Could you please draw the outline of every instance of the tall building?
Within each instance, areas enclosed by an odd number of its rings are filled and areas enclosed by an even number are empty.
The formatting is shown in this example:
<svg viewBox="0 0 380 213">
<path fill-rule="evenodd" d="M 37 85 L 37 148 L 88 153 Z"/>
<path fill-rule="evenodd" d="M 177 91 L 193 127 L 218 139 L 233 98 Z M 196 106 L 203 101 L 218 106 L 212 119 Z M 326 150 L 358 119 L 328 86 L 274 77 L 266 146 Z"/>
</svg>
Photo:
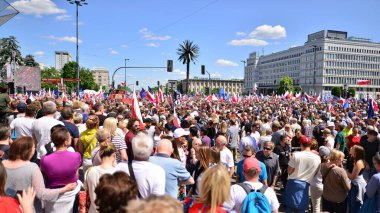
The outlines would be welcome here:
<svg viewBox="0 0 380 213">
<path fill-rule="evenodd" d="M 107 68 L 103 68 L 99 67 L 100 68 L 95 68 L 91 69 L 95 82 L 95 83 L 101 87 L 105 86 L 107 90 L 110 86 L 109 79 L 109 72 Z"/>
<path fill-rule="evenodd" d="M 257 83 L 259 92 L 266 94 L 270 93 L 278 88 L 281 78 L 288 76 L 292 78 L 295 87 L 300 87 L 309 94 L 330 94 L 333 86 L 341 86 L 345 88 L 355 88 L 357 97 L 361 98 L 366 97 L 367 94 L 376 97 L 380 91 L 380 43 L 372 42 L 371 39 L 354 37 L 348 37 L 347 32 L 331 30 L 323 30 L 309 35 L 304 45 L 292 48 L 282 51 L 259 57 L 257 66 L 252 71 L 245 79 L 245 85 L 249 85 Z M 370 84 L 361 86 L 357 84 L 357 80 L 371 80 Z M 252 75 L 252 80 L 248 77 Z"/>
<path fill-rule="evenodd" d="M 243 80 L 241 79 L 235 79 L 225 80 L 214 78 L 215 79 L 202 78 L 194 77 L 193 79 L 189 79 L 189 91 L 197 93 L 203 93 L 207 87 L 211 90 L 217 88 L 223 88 L 225 93 L 232 94 L 242 94 L 243 92 Z M 182 91 L 186 91 L 186 79 L 180 81 L 182 86 Z"/>
<path fill-rule="evenodd" d="M 61 51 L 55 51 L 55 67 L 57 70 L 61 70 L 64 66 L 67 63 L 71 61 L 71 56 L 69 52 Z"/>
<path fill-rule="evenodd" d="M 250 53 L 249 57 L 246 61 L 246 65 L 244 69 L 244 93 L 247 94 L 252 94 L 253 92 L 253 87 L 255 82 L 253 81 L 255 72 L 253 71 L 256 69 L 258 62 L 259 57 L 258 56 L 256 52 L 252 52 L 254 53 Z"/>
</svg>

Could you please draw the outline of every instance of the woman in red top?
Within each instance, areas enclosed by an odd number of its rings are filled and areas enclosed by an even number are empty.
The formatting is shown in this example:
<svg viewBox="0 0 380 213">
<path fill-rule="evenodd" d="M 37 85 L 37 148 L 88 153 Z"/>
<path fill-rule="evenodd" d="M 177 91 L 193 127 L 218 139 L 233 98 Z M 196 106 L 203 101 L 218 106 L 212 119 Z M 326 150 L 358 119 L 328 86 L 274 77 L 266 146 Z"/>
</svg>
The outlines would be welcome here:
<svg viewBox="0 0 380 213">
<path fill-rule="evenodd" d="M 360 145 L 360 142 L 361 136 L 357 127 L 356 127 L 354 128 L 353 129 L 352 134 L 347 137 L 348 145 L 349 146 L 348 149 L 349 150 L 355 145 Z"/>
<path fill-rule="evenodd" d="M 33 213 L 33 205 L 35 194 L 34 190 L 30 186 L 27 191 L 28 192 L 23 191 L 22 195 L 18 194 L 17 195 L 18 200 L 12 197 L 7 196 L 5 187 L 6 180 L 7 178 L 6 171 L 2 163 L 0 161 L 0 209 L 2 213 Z M 21 211 L 20 204 L 22 208 L 22 210 Z"/>
</svg>

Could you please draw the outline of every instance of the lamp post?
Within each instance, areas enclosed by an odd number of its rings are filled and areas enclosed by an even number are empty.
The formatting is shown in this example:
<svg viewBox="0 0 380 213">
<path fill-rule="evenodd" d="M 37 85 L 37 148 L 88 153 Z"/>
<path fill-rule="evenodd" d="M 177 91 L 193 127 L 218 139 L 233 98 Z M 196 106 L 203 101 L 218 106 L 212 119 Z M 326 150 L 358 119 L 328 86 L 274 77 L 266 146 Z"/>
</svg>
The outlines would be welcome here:
<svg viewBox="0 0 380 213">
<path fill-rule="evenodd" d="M 126 65 L 127 61 L 131 60 L 127 58 L 123 59 L 125 60 L 125 90 L 127 88 L 126 79 L 127 76 L 126 72 L 127 68 L 126 70 Z"/>
<path fill-rule="evenodd" d="M 76 78 L 79 79 L 79 40 L 78 25 L 79 27 L 78 20 L 78 7 L 81 6 L 89 4 L 85 1 L 87 0 L 66 0 L 71 4 L 75 4 L 76 6 Z M 79 90 L 80 90 L 79 86 L 79 82 L 78 80 L 76 84 L 77 96 L 79 96 Z"/>
<path fill-rule="evenodd" d="M 240 60 L 242 61 L 240 62 L 244 64 L 243 71 L 244 69 L 244 78 L 248 80 L 248 72 L 246 75 L 246 69 L 245 71 L 246 63 L 248 63 L 244 60 Z M 249 90 L 248 92 L 248 96 L 250 94 Z M 245 89 L 247 86 L 248 85 L 245 85 Z"/>
<path fill-rule="evenodd" d="M 314 53 L 314 64 L 313 69 L 314 67 L 313 80 L 313 92 L 316 93 L 315 88 L 316 78 L 315 80 L 316 76 L 316 55 L 317 47 L 316 45 L 312 45 Z"/>
</svg>

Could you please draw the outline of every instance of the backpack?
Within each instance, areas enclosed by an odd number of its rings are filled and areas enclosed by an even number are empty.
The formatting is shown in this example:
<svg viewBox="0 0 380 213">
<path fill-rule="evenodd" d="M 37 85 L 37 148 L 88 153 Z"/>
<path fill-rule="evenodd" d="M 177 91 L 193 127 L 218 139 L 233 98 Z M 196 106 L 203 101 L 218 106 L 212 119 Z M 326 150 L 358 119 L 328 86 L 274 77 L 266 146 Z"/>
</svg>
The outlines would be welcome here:
<svg viewBox="0 0 380 213">
<path fill-rule="evenodd" d="M 243 202 L 241 212 L 244 213 L 270 213 L 271 209 L 269 201 L 265 196 L 264 194 L 265 192 L 268 188 L 268 186 L 263 185 L 259 190 L 255 190 L 251 188 L 251 186 L 245 183 L 239 183 L 238 185 L 242 187 L 245 191 L 247 195 Z"/>
</svg>

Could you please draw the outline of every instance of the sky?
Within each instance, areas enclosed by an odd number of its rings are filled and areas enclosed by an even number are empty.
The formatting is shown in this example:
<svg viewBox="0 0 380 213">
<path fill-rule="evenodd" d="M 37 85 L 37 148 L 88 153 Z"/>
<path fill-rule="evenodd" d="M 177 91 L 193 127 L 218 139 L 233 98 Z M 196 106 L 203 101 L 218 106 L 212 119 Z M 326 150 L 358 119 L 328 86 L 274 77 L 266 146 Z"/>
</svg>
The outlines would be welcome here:
<svg viewBox="0 0 380 213">
<path fill-rule="evenodd" d="M 278 51 L 305 44 L 308 34 L 323 30 L 340 30 L 348 32 L 348 36 L 354 36 L 370 38 L 376 42 L 380 42 L 379 13 L 380 1 L 374 0 L 233 0 L 85 0 L 89 4 L 79 8 L 79 64 L 85 68 L 104 67 L 108 69 L 111 77 L 117 68 L 124 65 L 124 59 L 129 59 L 126 66 L 150 66 L 165 67 L 168 59 L 174 60 L 174 72 L 168 74 L 165 69 L 127 69 L 127 83 L 131 84 L 138 80 L 141 86 L 156 86 L 158 80 L 162 84 L 168 80 L 185 79 L 186 66 L 178 61 L 177 49 L 184 40 L 191 40 L 200 47 L 200 54 L 195 64 L 191 64 L 190 77 L 209 77 L 201 75 L 201 65 L 205 65 L 212 77 L 225 79 L 244 78 L 244 65 L 242 60 L 246 60 L 251 52 L 256 51 L 261 55 Z M 0 27 L 0 37 L 15 36 L 19 43 L 22 55 L 33 54 L 37 62 L 54 67 L 54 51 L 69 51 L 74 61 L 76 56 L 75 48 L 76 43 L 75 6 L 63 0 L 7 0 L 21 13 Z M 125 71 L 120 69 L 115 75 L 116 84 L 124 81 Z"/>
</svg>

